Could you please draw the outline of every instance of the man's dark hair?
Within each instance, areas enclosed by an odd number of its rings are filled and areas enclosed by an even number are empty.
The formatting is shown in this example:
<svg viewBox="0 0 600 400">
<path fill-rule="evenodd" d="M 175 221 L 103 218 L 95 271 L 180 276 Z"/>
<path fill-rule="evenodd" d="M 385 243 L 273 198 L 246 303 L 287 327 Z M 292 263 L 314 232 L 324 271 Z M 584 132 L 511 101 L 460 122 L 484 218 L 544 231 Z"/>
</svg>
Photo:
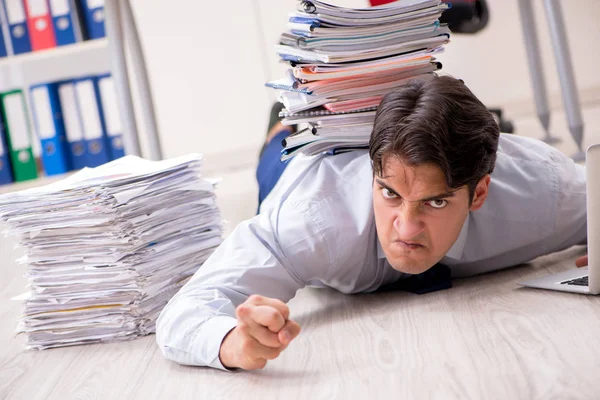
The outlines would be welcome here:
<svg viewBox="0 0 600 400">
<path fill-rule="evenodd" d="M 385 159 L 390 156 L 396 156 L 403 162 L 410 166 L 433 164 L 439 167 L 445 175 L 448 188 L 456 189 L 468 184 L 471 202 L 477 184 L 481 178 L 493 171 L 495 165 L 499 134 L 499 127 L 491 114 L 462 81 L 448 76 L 434 76 L 430 78 L 410 81 L 404 86 L 387 94 L 379 105 L 370 139 L 369 150 L 375 174 L 381 176 Z"/>
</svg>

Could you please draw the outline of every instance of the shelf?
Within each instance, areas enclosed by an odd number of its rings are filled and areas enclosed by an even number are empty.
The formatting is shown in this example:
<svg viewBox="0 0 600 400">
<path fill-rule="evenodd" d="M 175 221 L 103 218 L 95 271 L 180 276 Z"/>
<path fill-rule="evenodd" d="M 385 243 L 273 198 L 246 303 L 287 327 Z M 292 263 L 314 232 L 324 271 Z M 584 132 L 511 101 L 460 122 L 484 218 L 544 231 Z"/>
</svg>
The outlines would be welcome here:
<svg viewBox="0 0 600 400">
<path fill-rule="evenodd" d="M 105 38 L 81 42 L 70 45 L 8 57 L 0 60 L 0 92 L 20 88 L 26 88 L 34 84 L 62 80 L 84 75 L 107 73 L 110 69 L 110 62 L 108 54 L 108 42 Z"/>
<path fill-rule="evenodd" d="M 34 63 L 43 62 L 49 59 L 70 56 L 99 51 L 101 49 L 107 49 L 107 38 L 101 38 L 103 39 L 88 40 L 69 45 L 56 47 L 49 49 L 0 58 L 0 68 L 16 63 L 22 64 L 32 62 Z"/>
</svg>

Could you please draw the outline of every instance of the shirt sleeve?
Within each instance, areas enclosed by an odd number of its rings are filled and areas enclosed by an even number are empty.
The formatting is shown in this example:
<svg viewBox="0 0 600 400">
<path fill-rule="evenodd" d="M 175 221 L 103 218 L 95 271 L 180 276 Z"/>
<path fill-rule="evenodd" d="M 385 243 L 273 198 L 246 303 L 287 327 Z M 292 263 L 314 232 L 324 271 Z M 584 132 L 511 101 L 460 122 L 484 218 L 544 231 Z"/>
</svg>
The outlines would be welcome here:
<svg viewBox="0 0 600 400">
<path fill-rule="evenodd" d="M 553 158 L 555 162 L 557 173 L 558 186 L 555 229 L 555 234 L 558 241 L 556 248 L 557 250 L 579 244 L 585 244 L 587 236 L 586 182 L 586 172 L 585 167 L 577 164 L 570 158 L 557 151 L 553 152 Z"/>
<path fill-rule="evenodd" d="M 228 332 L 236 326 L 235 308 L 254 293 L 288 302 L 297 291 L 319 275 L 318 271 L 330 261 L 329 251 L 319 226 L 301 206 L 290 203 L 268 211 L 240 224 L 180 291 L 171 299 L 158 318 L 156 326 L 156 340 L 163 354 L 168 358 L 181 364 L 203 366 L 225 369 L 219 358 L 220 345 Z"/>
</svg>

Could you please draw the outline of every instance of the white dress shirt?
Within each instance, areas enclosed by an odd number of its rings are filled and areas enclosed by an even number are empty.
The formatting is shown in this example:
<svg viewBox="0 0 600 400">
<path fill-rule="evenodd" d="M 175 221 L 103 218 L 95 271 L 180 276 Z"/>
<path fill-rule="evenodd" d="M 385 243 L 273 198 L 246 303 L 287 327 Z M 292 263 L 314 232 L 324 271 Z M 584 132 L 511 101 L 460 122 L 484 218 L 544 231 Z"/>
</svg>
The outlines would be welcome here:
<svg viewBox="0 0 600 400">
<path fill-rule="evenodd" d="M 219 359 L 219 349 L 224 336 L 236 325 L 235 308 L 254 293 L 288 302 L 304 286 L 330 287 L 345 293 L 371 292 L 406 275 L 391 268 L 378 241 L 372 205 L 372 169 L 367 151 L 356 151 L 335 156 L 297 157 L 292 161 L 271 193 L 261 206 L 260 214 L 240 224 L 163 310 L 157 322 L 156 340 L 165 357 L 182 364 L 224 368 Z M 441 262 L 451 268 L 453 277 L 469 276 L 516 265 L 586 241 L 585 169 L 558 151 L 540 141 L 512 135 L 501 135 L 496 166 L 491 179 L 488 197 L 482 209 L 470 213 L 457 240 Z"/>
</svg>

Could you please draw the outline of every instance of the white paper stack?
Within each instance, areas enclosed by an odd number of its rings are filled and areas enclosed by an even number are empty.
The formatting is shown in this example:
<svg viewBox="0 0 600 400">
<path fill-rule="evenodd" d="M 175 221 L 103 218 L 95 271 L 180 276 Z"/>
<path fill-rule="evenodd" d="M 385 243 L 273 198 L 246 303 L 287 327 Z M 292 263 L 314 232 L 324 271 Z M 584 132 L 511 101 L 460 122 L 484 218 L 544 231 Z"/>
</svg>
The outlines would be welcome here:
<svg viewBox="0 0 600 400">
<path fill-rule="evenodd" d="M 448 5 L 438 0 L 402 0 L 372 8 L 356 9 L 339 7 L 315 0 L 299 2 L 298 10 L 289 16 L 288 31 L 283 33 L 276 50 L 282 60 L 291 67 L 283 79 L 266 83 L 268 87 L 282 90 L 279 99 L 285 107 L 282 113 L 284 125 L 308 123 L 309 127 L 296 133 L 298 138 L 286 140 L 282 161 L 300 153 L 312 155 L 325 151 L 337 152 L 367 147 L 376 110 L 384 95 L 410 80 L 428 77 L 442 67 L 435 57 L 449 40 L 450 30 L 439 22 L 439 18 Z"/>
<path fill-rule="evenodd" d="M 200 177 L 202 156 L 192 155 L 156 162 L 128 156 L 96 168 L 83 170 L 64 180 L 47 186 L 0 196 L 0 217 L 7 222 L 9 234 L 17 235 L 26 253 L 21 262 L 27 266 L 26 272 L 30 285 L 23 316 L 18 331 L 26 335 L 28 348 L 42 349 L 88 343 L 130 339 L 153 332 L 158 315 L 167 302 L 204 262 L 222 241 L 222 220 L 215 202 L 214 183 Z"/>
</svg>

